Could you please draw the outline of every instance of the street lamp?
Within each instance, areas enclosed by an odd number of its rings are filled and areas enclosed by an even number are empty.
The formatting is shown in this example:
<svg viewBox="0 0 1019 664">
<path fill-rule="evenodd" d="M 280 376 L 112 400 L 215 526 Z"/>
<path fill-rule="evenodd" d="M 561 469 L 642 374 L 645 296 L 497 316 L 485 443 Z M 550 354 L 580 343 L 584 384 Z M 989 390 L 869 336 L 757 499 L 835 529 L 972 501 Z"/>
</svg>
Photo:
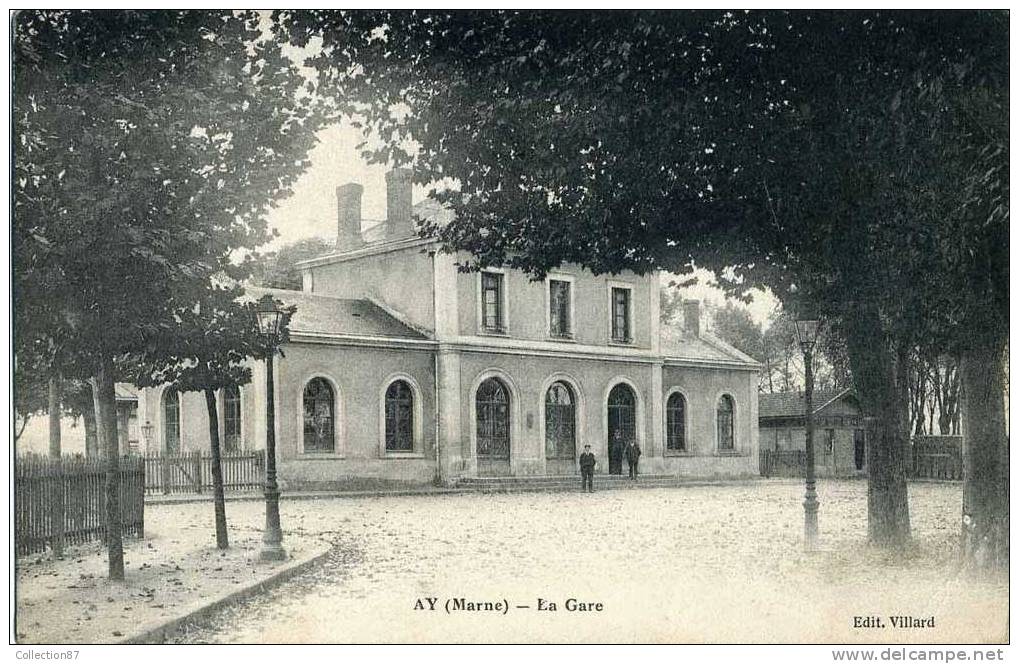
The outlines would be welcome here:
<svg viewBox="0 0 1019 664">
<path fill-rule="evenodd" d="M 814 442 L 813 395 L 813 378 L 812 361 L 813 349 L 816 341 L 819 324 L 818 320 L 796 320 L 797 338 L 804 356 L 805 376 L 805 414 L 806 433 L 805 446 L 806 452 L 804 522 L 805 549 L 809 551 L 816 550 L 818 537 L 818 513 L 819 505 L 817 500 L 816 489 Z"/>
<path fill-rule="evenodd" d="M 273 363 L 279 341 L 279 330 L 283 313 L 272 296 L 266 293 L 257 303 L 255 311 L 258 330 L 265 340 L 268 351 L 266 357 L 266 473 L 264 491 L 266 506 L 266 518 L 261 550 L 259 556 L 263 560 L 283 560 L 287 556 L 282 546 L 282 533 L 280 525 L 279 504 L 280 493 L 276 478 L 274 390 Z"/>
</svg>

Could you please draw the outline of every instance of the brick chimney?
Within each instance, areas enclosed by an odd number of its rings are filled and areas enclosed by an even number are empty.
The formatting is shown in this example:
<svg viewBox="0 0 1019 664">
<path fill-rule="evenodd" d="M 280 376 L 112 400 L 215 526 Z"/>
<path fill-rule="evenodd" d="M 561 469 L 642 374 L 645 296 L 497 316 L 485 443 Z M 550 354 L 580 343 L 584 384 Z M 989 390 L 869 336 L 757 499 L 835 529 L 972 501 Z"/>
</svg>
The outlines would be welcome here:
<svg viewBox="0 0 1019 664">
<path fill-rule="evenodd" d="M 399 168 L 386 172 L 387 199 L 386 240 L 405 238 L 415 235 L 416 230 L 412 217 L 412 173 L 410 169 Z"/>
<path fill-rule="evenodd" d="M 698 300 L 683 300 L 684 327 L 693 337 L 700 337 L 700 309 Z"/>
<path fill-rule="evenodd" d="M 355 183 L 347 183 L 336 188 L 337 208 L 337 231 L 336 250 L 341 251 L 346 251 L 358 249 L 364 244 L 361 234 L 361 201 L 364 187 Z"/>
</svg>

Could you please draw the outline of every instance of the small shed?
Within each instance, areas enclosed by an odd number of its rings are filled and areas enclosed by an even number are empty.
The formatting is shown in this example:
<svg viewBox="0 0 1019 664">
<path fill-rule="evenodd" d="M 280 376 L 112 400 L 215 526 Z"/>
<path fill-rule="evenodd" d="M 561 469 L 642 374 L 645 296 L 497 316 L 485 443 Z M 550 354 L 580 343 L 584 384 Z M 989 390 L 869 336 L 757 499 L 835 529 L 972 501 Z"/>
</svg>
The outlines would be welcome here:
<svg viewBox="0 0 1019 664">
<path fill-rule="evenodd" d="M 863 417 L 858 400 L 850 388 L 839 391 L 814 391 L 813 399 L 815 467 L 818 477 L 843 477 L 866 475 L 866 436 Z M 806 412 L 804 391 L 759 394 L 759 436 L 763 472 L 767 457 L 777 460 L 784 466 L 800 466 L 806 449 Z"/>
</svg>

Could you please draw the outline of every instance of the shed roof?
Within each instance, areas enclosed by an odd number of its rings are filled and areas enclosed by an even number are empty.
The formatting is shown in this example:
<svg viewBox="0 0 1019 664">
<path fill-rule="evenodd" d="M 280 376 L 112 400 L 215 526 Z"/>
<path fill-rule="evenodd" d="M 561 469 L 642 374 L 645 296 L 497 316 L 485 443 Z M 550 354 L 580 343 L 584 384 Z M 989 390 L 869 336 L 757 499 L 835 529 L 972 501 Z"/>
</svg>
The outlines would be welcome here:
<svg viewBox="0 0 1019 664">
<path fill-rule="evenodd" d="M 759 394 L 758 400 L 759 418 L 802 417 L 806 412 L 804 391 L 795 392 L 769 393 Z M 819 412 L 832 403 L 849 395 L 851 390 L 846 389 L 839 391 L 814 391 L 813 396 L 814 414 Z"/>
</svg>

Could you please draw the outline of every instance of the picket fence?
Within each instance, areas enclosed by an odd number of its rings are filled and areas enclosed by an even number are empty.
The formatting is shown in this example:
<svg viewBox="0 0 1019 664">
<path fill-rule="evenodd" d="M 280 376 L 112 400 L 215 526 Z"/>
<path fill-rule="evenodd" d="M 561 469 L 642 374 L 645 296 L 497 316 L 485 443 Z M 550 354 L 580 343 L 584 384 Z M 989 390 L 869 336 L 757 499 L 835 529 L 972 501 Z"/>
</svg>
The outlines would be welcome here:
<svg viewBox="0 0 1019 664">
<path fill-rule="evenodd" d="M 17 555 L 40 552 L 51 546 L 63 514 L 63 539 L 66 544 L 77 544 L 104 537 L 106 529 L 105 488 L 106 476 L 105 459 L 69 455 L 59 459 L 34 455 L 17 457 L 14 464 L 15 549 Z M 142 459 L 133 455 L 120 458 L 120 494 L 121 516 L 124 535 L 144 536 L 144 503 L 145 469 Z"/>
<path fill-rule="evenodd" d="M 210 453 L 196 450 L 175 455 L 150 454 L 143 457 L 145 468 L 145 493 L 150 494 L 172 494 L 212 492 L 212 457 Z M 265 474 L 265 453 L 263 449 L 249 452 L 221 454 L 221 465 L 225 491 L 247 491 L 259 489 L 263 486 Z"/>
</svg>

